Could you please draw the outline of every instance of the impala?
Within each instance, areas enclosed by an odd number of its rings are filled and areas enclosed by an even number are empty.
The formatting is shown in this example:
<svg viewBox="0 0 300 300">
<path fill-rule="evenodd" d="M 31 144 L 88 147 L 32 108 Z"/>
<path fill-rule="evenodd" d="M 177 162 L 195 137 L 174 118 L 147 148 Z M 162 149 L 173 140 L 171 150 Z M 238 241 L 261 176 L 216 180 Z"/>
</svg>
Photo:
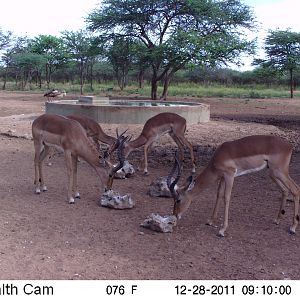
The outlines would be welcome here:
<svg viewBox="0 0 300 300">
<path fill-rule="evenodd" d="M 140 135 L 134 140 L 130 141 L 125 144 L 124 150 L 125 160 L 132 151 L 140 147 L 144 146 L 144 174 L 148 174 L 148 156 L 147 158 L 148 149 L 154 141 L 156 141 L 162 135 L 168 133 L 174 141 L 178 146 L 180 150 L 182 162 L 184 158 L 184 144 L 188 147 L 190 152 L 192 163 L 192 172 L 195 173 L 195 161 L 194 157 L 193 148 L 184 135 L 186 130 L 186 119 L 178 115 L 179 114 L 164 112 L 166 113 L 161 113 L 149 119 L 145 124 Z"/>
<path fill-rule="evenodd" d="M 299 217 L 298 213 L 299 207 L 299 186 L 289 177 L 289 166 L 292 153 L 292 147 L 288 142 L 281 138 L 274 136 L 255 135 L 242 138 L 234 141 L 226 142 L 218 147 L 207 166 L 194 180 L 190 177 L 185 186 L 181 187 L 176 190 L 174 188 L 180 177 L 180 168 L 178 159 L 176 158 L 174 167 L 168 178 L 168 184 L 174 200 L 174 207 L 173 214 L 179 218 L 188 208 L 191 202 L 194 198 L 199 197 L 200 192 L 209 185 L 219 180 L 217 199 L 213 211 L 211 219 L 208 220 L 207 225 L 213 225 L 216 221 L 220 201 L 224 199 L 224 223 L 219 231 L 218 235 L 223 237 L 228 226 L 228 222 L 229 206 L 232 188 L 235 177 L 261 170 L 267 167 L 269 169 L 271 178 L 278 186 L 282 192 L 282 196 L 280 208 L 274 223 L 279 224 L 280 218 L 285 214 L 285 205 L 289 191 L 293 195 L 294 201 L 294 209 L 293 222 L 289 230 L 291 234 L 294 233 L 299 222 Z M 189 191 L 189 187 L 193 181 L 195 187 Z M 172 183 L 171 178 L 177 171 L 177 175 Z"/>
<path fill-rule="evenodd" d="M 66 162 L 68 178 L 68 187 L 67 194 L 69 203 L 74 203 L 74 198 L 80 198 L 80 195 L 77 189 L 77 160 L 79 156 L 91 165 L 99 176 L 101 182 L 103 182 L 103 176 L 107 176 L 107 172 L 102 165 L 101 160 L 102 159 L 95 145 L 88 137 L 83 127 L 76 121 L 63 116 L 58 115 L 44 114 L 33 121 L 32 128 L 32 133 L 35 151 L 34 161 L 35 171 L 35 183 L 36 187 L 35 192 L 40 195 L 41 189 L 46 192 L 47 188 L 44 182 L 42 163 L 52 147 L 53 147 L 63 150 Z"/>
</svg>

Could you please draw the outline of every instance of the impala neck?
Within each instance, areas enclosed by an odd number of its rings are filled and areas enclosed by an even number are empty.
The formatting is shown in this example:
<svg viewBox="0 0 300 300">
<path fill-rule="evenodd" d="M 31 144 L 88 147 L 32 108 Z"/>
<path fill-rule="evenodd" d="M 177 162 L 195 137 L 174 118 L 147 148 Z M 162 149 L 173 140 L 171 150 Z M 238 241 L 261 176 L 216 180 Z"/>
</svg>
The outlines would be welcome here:
<svg viewBox="0 0 300 300">
<path fill-rule="evenodd" d="M 115 143 L 116 142 L 116 138 L 113 137 L 108 135 L 103 132 L 102 133 L 98 135 L 98 139 L 102 142 L 106 144 L 111 145 Z"/>
<path fill-rule="evenodd" d="M 146 138 L 142 135 L 139 136 L 139 137 L 134 140 L 127 143 L 125 147 L 125 155 L 126 157 L 134 150 L 145 145 L 148 140 L 147 138 Z"/>
<path fill-rule="evenodd" d="M 196 198 L 198 198 L 202 191 L 206 188 L 211 184 L 215 182 L 218 178 L 218 174 L 212 171 L 214 170 L 209 166 L 208 166 L 197 177 L 195 181 L 194 187 L 191 191 L 187 191 L 180 195 L 178 200 L 177 198 L 174 204 L 173 214 L 179 218 L 180 219 L 181 217 L 189 207 L 192 201 Z"/>
<path fill-rule="evenodd" d="M 100 153 L 97 150 L 94 144 L 88 139 L 87 138 L 84 145 L 78 145 L 77 150 L 77 155 L 81 157 L 88 163 L 93 167 L 101 167 L 100 157 Z"/>
<path fill-rule="evenodd" d="M 199 192 L 203 191 L 205 189 L 210 185 L 217 181 L 219 177 L 217 173 L 212 168 L 209 164 L 197 177 L 195 180 L 195 184 L 193 190 L 192 188 L 191 194 L 199 195 Z"/>
</svg>

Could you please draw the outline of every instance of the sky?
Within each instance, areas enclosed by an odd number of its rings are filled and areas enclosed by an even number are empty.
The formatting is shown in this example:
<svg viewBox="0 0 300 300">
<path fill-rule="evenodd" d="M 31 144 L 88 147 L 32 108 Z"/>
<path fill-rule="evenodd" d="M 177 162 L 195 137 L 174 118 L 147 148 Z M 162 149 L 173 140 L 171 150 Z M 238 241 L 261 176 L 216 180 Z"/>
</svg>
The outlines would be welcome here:
<svg viewBox="0 0 300 300">
<path fill-rule="evenodd" d="M 59 36 L 62 31 L 67 30 L 76 31 L 85 27 L 84 20 L 92 10 L 96 8 L 101 1 L 99 0 L 5 0 L 1 0 L 0 13 L 0 28 L 5 31 L 11 31 L 17 36 L 25 36 L 34 37 L 40 34 L 54 35 Z M 254 14 L 259 24 L 259 31 L 253 35 L 258 37 L 261 45 L 269 29 L 280 29 L 284 30 L 289 28 L 293 31 L 300 32 L 300 23 L 298 5 L 299 0 L 240 0 L 245 4 L 253 8 Z M 249 62 L 246 58 L 244 69 L 250 68 Z"/>
</svg>

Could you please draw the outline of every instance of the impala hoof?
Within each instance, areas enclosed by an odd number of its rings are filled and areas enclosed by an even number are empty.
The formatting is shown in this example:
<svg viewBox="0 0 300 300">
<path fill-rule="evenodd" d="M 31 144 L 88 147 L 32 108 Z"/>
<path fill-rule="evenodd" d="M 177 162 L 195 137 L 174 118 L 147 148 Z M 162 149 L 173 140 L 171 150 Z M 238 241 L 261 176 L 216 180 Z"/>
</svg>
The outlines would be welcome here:
<svg viewBox="0 0 300 300">
<path fill-rule="evenodd" d="M 225 237 L 225 232 L 222 228 L 221 231 L 220 229 L 217 235 L 219 237 Z"/>
<path fill-rule="evenodd" d="M 296 233 L 294 229 L 290 228 L 289 229 L 289 234 L 294 235 L 296 234 L 294 233 Z"/>
<path fill-rule="evenodd" d="M 215 227 L 213 228 L 217 228 L 217 225 L 216 225 L 211 221 L 210 220 L 206 222 L 205 225 Z"/>
<path fill-rule="evenodd" d="M 81 199 L 81 197 L 78 191 L 75 195 L 76 200 L 77 199 Z"/>
<path fill-rule="evenodd" d="M 75 202 L 74 198 L 70 198 L 69 200 L 69 204 L 75 204 Z"/>
<path fill-rule="evenodd" d="M 41 191 L 38 187 L 35 191 L 35 194 L 40 194 L 41 192 Z"/>
</svg>

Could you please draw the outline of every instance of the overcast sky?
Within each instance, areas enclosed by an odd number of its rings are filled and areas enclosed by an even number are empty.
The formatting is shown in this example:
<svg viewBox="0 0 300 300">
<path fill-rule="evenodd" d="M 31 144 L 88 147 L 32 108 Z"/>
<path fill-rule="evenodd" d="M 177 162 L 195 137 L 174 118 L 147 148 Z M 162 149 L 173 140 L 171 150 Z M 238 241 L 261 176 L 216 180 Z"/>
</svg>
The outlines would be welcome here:
<svg viewBox="0 0 300 300">
<path fill-rule="evenodd" d="M 84 20 L 87 16 L 101 1 L 99 0 L 8 0 L 1 1 L 0 18 L 0 27 L 4 30 L 9 30 L 18 36 L 22 36 L 26 35 L 32 37 L 42 34 L 56 35 L 57 37 L 63 30 L 77 30 L 82 29 L 86 26 Z M 256 34 L 262 42 L 268 30 L 273 29 L 285 29 L 289 28 L 293 31 L 300 32 L 300 23 L 298 6 L 299 0 L 241 0 L 246 4 L 252 7 L 255 14 L 260 25 L 260 31 Z"/>
</svg>

